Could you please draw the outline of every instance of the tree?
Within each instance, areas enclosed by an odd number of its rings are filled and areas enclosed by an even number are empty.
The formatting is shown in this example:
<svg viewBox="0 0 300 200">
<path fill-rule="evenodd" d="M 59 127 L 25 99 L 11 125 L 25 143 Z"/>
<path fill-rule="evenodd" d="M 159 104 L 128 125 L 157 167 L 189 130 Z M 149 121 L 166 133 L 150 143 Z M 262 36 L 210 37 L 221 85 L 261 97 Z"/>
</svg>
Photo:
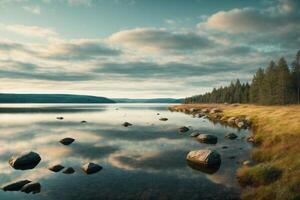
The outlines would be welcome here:
<svg viewBox="0 0 300 200">
<path fill-rule="evenodd" d="M 261 88 L 264 78 L 264 71 L 260 68 L 259 68 L 253 78 L 252 83 L 250 89 L 250 102 L 253 103 L 260 103 L 262 100 L 262 88 Z"/>
<path fill-rule="evenodd" d="M 294 62 L 292 64 L 292 72 L 291 72 L 293 88 L 295 96 L 295 102 L 300 103 L 300 50 L 299 50 L 296 56 L 296 58 Z"/>
<path fill-rule="evenodd" d="M 278 62 L 277 67 L 277 71 L 278 77 L 277 84 L 275 88 L 277 101 L 276 103 L 281 104 L 285 104 L 289 103 L 289 98 L 288 98 L 291 91 L 291 79 L 290 72 L 286 61 L 282 56 Z"/>
<path fill-rule="evenodd" d="M 276 104 L 277 98 L 275 89 L 278 82 L 277 77 L 276 65 L 274 61 L 271 61 L 268 67 L 266 68 L 265 73 L 264 79 L 262 85 L 263 96 L 262 103 L 265 104 Z"/>
</svg>

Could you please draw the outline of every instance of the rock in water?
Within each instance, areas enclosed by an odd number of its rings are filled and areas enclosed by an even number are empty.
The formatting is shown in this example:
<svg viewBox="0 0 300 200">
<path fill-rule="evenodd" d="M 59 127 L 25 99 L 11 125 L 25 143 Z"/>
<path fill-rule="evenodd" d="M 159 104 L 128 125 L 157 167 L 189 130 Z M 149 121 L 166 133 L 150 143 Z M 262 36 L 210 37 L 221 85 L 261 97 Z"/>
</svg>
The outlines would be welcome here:
<svg viewBox="0 0 300 200">
<path fill-rule="evenodd" d="M 82 123 L 86 123 L 88 122 L 84 120 L 82 121 L 80 122 Z"/>
<path fill-rule="evenodd" d="M 232 133 L 229 133 L 225 135 L 225 139 L 226 138 L 233 140 L 237 138 L 238 136 L 236 134 Z"/>
<path fill-rule="evenodd" d="M 132 124 L 128 122 L 124 122 L 122 125 L 125 127 L 132 126 Z"/>
<path fill-rule="evenodd" d="M 64 169 L 64 166 L 60 165 L 56 165 L 52 166 L 48 168 L 50 171 L 57 172 L 62 171 L 60 170 Z"/>
<path fill-rule="evenodd" d="M 193 151 L 190 151 L 187 156 L 186 159 L 194 164 L 201 166 L 210 167 L 219 166 L 221 162 L 221 157 L 219 153 L 215 150 L 197 150 Z"/>
<path fill-rule="evenodd" d="M 205 143 L 212 144 L 216 144 L 218 139 L 216 136 L 208 134 L 202 134 L 198 135 L 196 139 L 200 142 Z"/>
<path fill-rule="evenodd" d="M 21 188 L 21 192 L 30 193 L 34 193 L 32 194 L 39 193 L 41 190 L 41 184 L 36 182 L 33 182 L 29 183 L 25 185 Z"/>
<path fill-rule="evenodd" d="M 82 170 L 87 174 L 92 174 L 96 173 L 102 169 L 102 168 L 101 166 L 94 163 L 88 163 L 84 165 L 83 164 Z"/>
<path fill-rule="evenodd" d="M 13 183 L 8 184 L 2 187 L 4 188 L 1 188 L 5 191 L 17 191 L 21 190 L 22 187 L 27 184 L 31 182 L 32 181 L 26 180 L 20 180 L 22 181 L 18 181 Z"/>
<path fill-rule="evenodd" d="M 66 138 L 62 138 L 64 139 L 60 140 L 60 143 L 64 145 L 69 145 L 75 141 L 75 139 L 68 137 Z"/>
<path fill-rule="evenodd" d="M 10 158 L 9 163 L 14 169 L 21 170 L 26 170 L 35 168 L 39 163 L 41 160 L 41 158 L 38 153 L 32 152 L 28 152 L 30 153 L 25 153 L 18 156 L 14 156 Z"/>
<path fill-rule="evenodd" d="M 184 126 L 182 128 L 181 126 L 178 130 L 180 133 L 184 133 L 190 130 L 189 129 L 189 128 Z"/>
<path fill-rule="evenodd" d="M 65 119 L 62 117 L 57 117 L 56 119 L 61 120 Z"/>
<path fill-rule="evenodd" d="M 190 134 L 190 137 L 196 137 L 200 135 L 200 133 L 198 132 L 194 132 Z"/>
<path fill-rule="evenodd" d="M 161 118 L 158 120 L 163 121 L 167 121 L 169 119 L 167 118 Z"/>
<path fill-rule="evenodd" d="M 76 171 L 71 167 L 70 167 L 66 169 L 61 173 L 68 174 L 72 174 Z"/>
</svg>

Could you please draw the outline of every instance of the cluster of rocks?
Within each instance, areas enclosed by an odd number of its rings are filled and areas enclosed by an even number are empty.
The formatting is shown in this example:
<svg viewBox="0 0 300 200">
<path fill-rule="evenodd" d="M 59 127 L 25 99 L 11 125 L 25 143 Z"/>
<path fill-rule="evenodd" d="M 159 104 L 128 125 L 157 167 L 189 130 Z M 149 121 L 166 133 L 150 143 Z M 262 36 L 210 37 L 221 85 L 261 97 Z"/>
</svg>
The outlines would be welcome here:
<svg viewBox="0 0 300 200">
<path fill-rule="evenodd" d="M 29 170 L 33 169 L 40 163 L 41 159 L 40 155 L 35 152 L 31 151 L 29 152 L 23 153 L 19 155 L 12 156 L 9 160 L 9 163 L 11 167 L 17 170 Z M 26 193 L 34 193 L 32 194 L 39 193 L 41 190 L 41 184 L 37 182 L 33 182 L 29 180 L 20 180 L 15 182 L 7 184 L 2 187 L 3 191 L 18 191 Z M 81 167 L 81 169 L 87 174 L 93 174 L 98 172 L 103 169 L 101 168 L 103 167 L 99 165 L 91 162 L 86 164 Z M 70 167 L 66 168 L 59 164 L 58 165 L 54 165 L 48 168 L 51 171 L 56 173 L 62 171 L 62 173 L 67 174 L 71 174 L 75 173 L 75 172 L 74 168 Z M 67 137 L 69 138 L 63 138 L 62 140 L 58 141 L 64 145 L 69 145 L 75 141 L 75 139 L 71 138 Z"/>
</svg>

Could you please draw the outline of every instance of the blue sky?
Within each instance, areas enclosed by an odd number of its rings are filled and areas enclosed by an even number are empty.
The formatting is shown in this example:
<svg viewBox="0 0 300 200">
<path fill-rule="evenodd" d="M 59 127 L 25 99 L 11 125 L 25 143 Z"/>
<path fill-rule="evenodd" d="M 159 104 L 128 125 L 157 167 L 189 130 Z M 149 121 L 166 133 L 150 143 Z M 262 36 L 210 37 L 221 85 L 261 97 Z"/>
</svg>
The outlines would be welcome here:
<svg viewBox="0 0 300 200">
<path fill-rule="evenodd" d="M 225 1 L 213 0 L 176 0 L 170 1 L 162 0 L 13 0 L 0 0 L 0 75 L 2 92 L 33 93 L 72 93 L 87 94 L 111 97 L 130 97 L 134 98 L 157 97 L 183 97 L 205 92 L 238 78 L 244 81 L 250 80 L 255 70 L 259 67 L 265 67 L 271 59 L 277 60 L 280 56 L 284 56 L 291 62 L 300 46 L 300 2 L 296 0 L 264 0 L 260 1 L 230 0 Z"/>
</svg>

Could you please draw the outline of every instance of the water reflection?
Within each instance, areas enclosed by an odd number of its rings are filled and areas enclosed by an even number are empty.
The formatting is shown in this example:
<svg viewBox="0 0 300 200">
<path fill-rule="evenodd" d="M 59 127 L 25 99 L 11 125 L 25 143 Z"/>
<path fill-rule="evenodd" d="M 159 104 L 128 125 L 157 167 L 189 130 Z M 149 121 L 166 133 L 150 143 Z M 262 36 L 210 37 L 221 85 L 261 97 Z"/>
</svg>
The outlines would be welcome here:
<svg viewBox="0 0 300 200">
<path fill-rule="evenodd" d="M 92 105 L 86 107 L 82 105 L 67 105 L 69 111 L 65 113 L 65 105 L 42 105 L 48 109 L 54 108 L 55 112 L 34 112 L 40 106 L 34 105 L 35 110 L 31 112 L 18 112 L 15 106 L 14 111 L 0 114 L 1 123 L 0 128 L 0 179 L 1 185 L 14 181 L 25 179 L 41 182 L 42 186 L 42 193 L 35 195 L 28 195 L 16 192 L 6 192 L 0 191 L 0 199 L 74 199 L 190 199 L 224 199 L 224 194 L 228 195 L 225 199 L 235 199 L 239 193 L 239 188 L 235 179 L 235 173 L 238 166 L 237 161 L 248 159 L 250 146 L 242 137 L 249 133 L 245 130 L 240 131 L 229 128 L 225 128 L 220 125 L 214 125 L 209 121 L 191 117 L 181 113 L 173 113 L 169 112 L 166 105 L 118 104 L 111 105 Z M 187 153 L 191 150 L 203 149 L 208 147 L 217 150 L 221 154 L 222 164 L 219 169 L 212 174 L 195 170 L 188 165 L 185 160 Z M 42 161 L 34 170 L 24 171 L 17 171 L 12 169 L 7 162 L 10 156 L 28 150 L 37 151 L 42 156 Z M 193 130 L 218 136 L 218 144 L 202 144 L 188 136 Z M 79 169 L 87 162 L 94 162 L 103 166 L 103 170 L 91 176 L 87 176 Z M 56 164 L 75 168 L 75 174 L 69 175 L 49 171 L 46 167 Z M 71 137 L 77 140 L 69 146 L 63 146 L 58 141 L 65 137 Z M 233 141 L 224 139 L 224 135 L 229 132 L 237 133 L 239 138 Z M 178 134 L 177 128 L 181 126 L 190 126 L 192 130 L 183 134 Z M 132 127 L 123 127 L 122 123 L 126 121 L 133 123 Z M 30 105 L 20 105 L 21 110 L 25 107 L 30 110 Z M 169 121 L 159 121 L 160 117 L 167 117 Z M 57 120 L 56 116 L 63 116 L 64 120 Z M 81 120 L 85 120 L 89 123 L 81 124 Z M 231 156 L 235 156 L 235 159 L 227 159 Z M 223 149 L 223 145 L 229 148 Z"/>
</svg>

